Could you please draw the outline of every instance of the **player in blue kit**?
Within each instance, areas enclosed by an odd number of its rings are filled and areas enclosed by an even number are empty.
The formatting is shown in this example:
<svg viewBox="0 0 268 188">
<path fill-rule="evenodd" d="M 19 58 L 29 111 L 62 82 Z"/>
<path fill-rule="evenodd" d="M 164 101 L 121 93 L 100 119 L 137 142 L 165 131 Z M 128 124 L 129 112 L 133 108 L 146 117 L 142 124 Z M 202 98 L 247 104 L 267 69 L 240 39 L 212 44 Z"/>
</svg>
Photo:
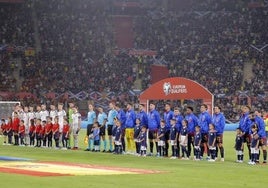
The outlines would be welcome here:
<svg viewBox="0 0 268 188">
<path fill-rule="evenodd" d="M 145 107 L 144 104 L 139 104 L 139 112 L 137 114 L 136 118 L 139 118 L 141 122 L 140 124 L 143 125 L 145 125 L 147 129 L 148 127 L 148 117 L 145 111 Z"/>
<path fill-rule="evenodd" d="M 126 113 L 126 117 L 125 126 L 126 127 L 125 132 L 126 142 L 127 142 L 126 146 L 127 150 L 126 148 L 127 153 L 134 154 L 135 147 L 134 136 L 134 130 L 136 119 L 136 113 L 134 111 L 132 103 L 128 102 L 130 103 L 127 103 Z"/>
<path fill-rule="evenodd" d="M 172 154 L 171 159 L 175 159 L 178 158 L 178 149 L 177 145 L 178 135 L 178 131 L 176 127 L 176 118 L 174 118 L 169 121 L 171 121 L 170 126 L 171 124 L 170 133 L 170 144 L 172 148 Z"/>
<path fill-rule="evenodd" d="M 207 156 L 209 160 L 210 156 L 210 155 L 208 147 L 208 139 L 209 125 L 212 121 L 211 122 L 211 117 L 209 113 L 207 111 L 208 108 L 206 104 L 202 104 L 200 108 L 201 114 L 200 112 L 199 118 L 198 125 L 200 125 L 201 129 L 202 140 L 201 147 L 201 159 L 203 156 L 206 149 L 207 151 Z"/>
<path fill-rule="evenodd" d="M 140 156 L 146 157 L 147 143 L 147 130 L 145 125 L 141 127 L 143 128 L 142 129 L 139 135 L 138 140 L 139 138 L 140 148 Z"/>
<path fill-rule="evenodd" d="M 236 162 L 241 163 L 243 163 L 243 157 L 244 143 L 243 145 L 244 141 L 243 139 L 244 139 L 242 132 L 243 131 L 239 128 L 236 129 L 236 134 L 235 145 L 234 147 L 236 151 L 237 158 Z"/>
<path fill-rule="evenodd" d="M 259 152 L 259 140 L 258 129 L 258 125 L 255 123 L 254 123 L 251 128 L 252 133 L 251 136 L 251 143 L 250 147 L 251 151 L 251 159 L 248 163 L 248 164 L 253 165 L 255 165 L 257 160 L 259 157 L 258 158 Z"/>
<path fill-rule="evenodd" d="M 194 160 L 198 161 L 201 160 L 201 148 L 200 148 L 202 136 L 201 137 L 200 127 L 198 124 L 195 128 L 194 144 Z"/>
<path fill-rule="evenodd" d="M 218 155 L 218 149 L 219 147 L 221 157 L 221 161 L 224 161 L 224 155 L 223 138 L 223 134 L 225 126 L 225 117 L 221 111 L 221 108 L 219 106 L 215 106 L 214 109 L 214 113 L 212 118 L 212 122 L 215 126 L 217 139 L 216 137 L 216 158 Z"/>
<path fill-rule="evenodd" d="M 259 148 L 262 150 L 263 154 L 263 163 L 266 163 L 267 157 L 267 151 L 266 149 L 267 141 L 265 129 L 265 123 L 262 117 L 261 116 L 261 112 L 257 110 L 254 112 L 250 112 L 249 115 L 249 119 L 251 120 L 252 124 L 256 124 L 258 129 L 259 143 Z M 256 161 L 256 163 L 259 163 L 259 156 L 261 155 L 258 155 L 258 157 Z"/>
<path fill-rule="evenodd" d="M 189 106 L 186 109 L 186 113 L 185 120 L 187 120 L 188 124 L 188 130 L 187 135 L 188 133 L 188 141 L 187 145 L 189 157 L 191 154 L 191 149 L 192 151 L 191 146 L 195 147 L 194 146 L 193 141 L 195 129 L 195 126 L 199 125 L 198 124 L 198 118 L 194 115 L 193 111 L 193 107 Z"/>
<path fill-rule="evenodd" d="M 209 124 L 208 142 L 208 147 L 211 157 L 212 158 L 207 161 L 211 162 L 215 162 L 216 152 L 216 134 L 215 125 L 211 123 L 212 124 Z"/>
<path fill-rule="evenodd" d="M 141 122 L 139 118 L 136 118 L 136 121 L 134 129 L 134 139 L 136 150 L 136 155 L 139 155 L 140 153 L 140 144 L 139 137 L 142 127 L 140 123 Z M 144 126 L 146 126 L 145 124 Z"/>
<path fill-rule="evenodd" d="M 182 121 L 184 118 L 181 114 L 180 109 L 177 107 L 174 108 L 173 119 L 176 119 L 176 127 L 178 135 L 179 138 L 179 134 L 182 127 Z M 177 153 L 178 151 L 177 156 L 178 157 L 180 157 L 180 148 L 179 139 L 177 139 L 177 146 L 176 144 L 177 148 Z"/>
<path fill-rule="evenodd" d="M 150 110 L 147 115 L 148 119 L 148 135 L 150 147 L 150 151 L 149 155 L 152 155 L 153 153 L 154 141 L 155 143 L 155 144 L 157 152 L 158 154 L 158 143 L 156 139 L 157 135 L 158 129 L 160 126 L 160 117 L 159 113 L 155 108 L 155 104 L 152 102 L 150 102 L 149 108 Z"/>
<path fill-rule="evenodd" d="M 158 130 L 157 134 L 158 150 L 157 156 L 160 157 L 166 156 L 165 155 L 165 149 L 166 143 L 165 145 L 166 140 L 166 136 L 165 138 L 166 131 L 165 120 L 161 120 L 160 123 L 160 128 Z"/>
<path fill-rule="evenodd" d="M 168 103 L 166 103 L 165 106 L 164 118 L 166 127 L 165 140 L 166 138 L 165 149 L 165 154 L 166 158 L 168 156 L 169 144 L 170 128 L 171 127 L 170 122 L 171 124 L 170 120 L 173 118 L 173 111 L 171 109 L 171 105 Z"/>
<path fill-rule="evenodd" d="M 182 151 L 182 159 L 185 160 L 189 160 L 189 154 L 187 149 L 188 139 L 188 121 L 184 119 L 182 122 L 182 128 L 180 132 L 179 139 L 180 144 Z"/>
<path fill-rule="evenodd" d="M 242 114 L 240 118 L 239 124 L 239 128 L 241 129 L 244 139 L 243 137 L 244 144 L 246 142 L 248 148 L 249 158 L 250 160 L 251 158 L 250 146 L 251 140 L 250 133 L 251 129 L 251 125 L 252 123 L 248 116 L 249 116 L 249 112 L 251 108 L 248 106 L 243 106 L 241 107 L 242 113 Z"/>
</svg>

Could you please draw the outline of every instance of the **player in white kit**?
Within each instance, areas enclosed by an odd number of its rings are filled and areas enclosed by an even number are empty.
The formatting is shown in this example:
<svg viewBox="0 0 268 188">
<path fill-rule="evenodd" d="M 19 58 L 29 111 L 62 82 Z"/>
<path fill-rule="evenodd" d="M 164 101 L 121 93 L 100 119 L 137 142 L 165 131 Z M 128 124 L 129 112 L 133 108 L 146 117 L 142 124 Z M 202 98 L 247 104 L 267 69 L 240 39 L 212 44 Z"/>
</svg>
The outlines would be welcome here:
<svg viewBox="0 0 268 188">
<path fill-rule="evenodd" d="M 40 114 L 41 121 L 46 121 L 48 116 L 49 116 L 49 113 L 46 108 L 46 104 L 42 104 L 41 107 L 41 111 L 39 112 Z"/>
<path fill-rule="evenodd" d="M 53 125 L 55 122 L 54 120 L 55 118 L 58 114 L 58 113 L 54 104 L 52 104 L 50 105 L 50 109 L 49 116 L 51 117 Z"/>
</svg>

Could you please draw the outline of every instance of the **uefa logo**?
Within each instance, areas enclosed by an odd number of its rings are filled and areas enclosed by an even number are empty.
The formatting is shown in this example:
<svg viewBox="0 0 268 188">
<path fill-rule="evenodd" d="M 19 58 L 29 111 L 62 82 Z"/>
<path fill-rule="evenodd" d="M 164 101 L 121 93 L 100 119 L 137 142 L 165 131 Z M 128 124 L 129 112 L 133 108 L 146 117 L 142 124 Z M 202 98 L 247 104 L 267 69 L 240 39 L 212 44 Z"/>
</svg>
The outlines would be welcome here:
<svg viewBox="0 0 268 188">
<path fill-rule="evenodd" d="M 165 94 L 165 95 L 169 95 L 171 92 L 171 83 L 169 82 L 165 82 L 163 85 L 163 90 Z"/>
</svg>

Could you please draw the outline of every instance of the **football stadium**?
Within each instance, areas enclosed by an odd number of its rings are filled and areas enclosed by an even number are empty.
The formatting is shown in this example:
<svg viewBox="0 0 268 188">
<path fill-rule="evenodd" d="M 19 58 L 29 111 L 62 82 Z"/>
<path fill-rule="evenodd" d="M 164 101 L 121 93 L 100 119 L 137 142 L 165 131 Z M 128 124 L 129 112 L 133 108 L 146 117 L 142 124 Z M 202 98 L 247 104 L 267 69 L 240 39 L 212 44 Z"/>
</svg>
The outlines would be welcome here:
<svg viewBox="0 0 268 188">
<path fill-rule="evenodd" d="M 78 0 L 0 0 L 0 170 L 0 187 L 38 188 L 75 187 L 163 187 L 263 187 L 268 184 L 267 171 L 268 99 L 268 0 L 79 0 Z"/>
</svg>

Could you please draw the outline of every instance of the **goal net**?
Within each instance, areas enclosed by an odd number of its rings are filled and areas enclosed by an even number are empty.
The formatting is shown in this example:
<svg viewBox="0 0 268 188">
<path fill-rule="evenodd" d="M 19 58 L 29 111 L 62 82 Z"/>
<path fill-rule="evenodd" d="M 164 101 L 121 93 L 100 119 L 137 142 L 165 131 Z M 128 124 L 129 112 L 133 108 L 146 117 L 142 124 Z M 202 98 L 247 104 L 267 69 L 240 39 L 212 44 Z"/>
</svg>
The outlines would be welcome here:
<svg viewBox="0 0 268 188">
<path fill-rule="evenodd" d="M 5 120 L 9 119 L 7 118 L 11 116 L 13 111 L 14 111 L 14 107 L 16 104 L 20 104 L 20 102 L 16 101 L 0 101 L 0 118 L 3 119 L 7 119 Z"/>
</svg>

